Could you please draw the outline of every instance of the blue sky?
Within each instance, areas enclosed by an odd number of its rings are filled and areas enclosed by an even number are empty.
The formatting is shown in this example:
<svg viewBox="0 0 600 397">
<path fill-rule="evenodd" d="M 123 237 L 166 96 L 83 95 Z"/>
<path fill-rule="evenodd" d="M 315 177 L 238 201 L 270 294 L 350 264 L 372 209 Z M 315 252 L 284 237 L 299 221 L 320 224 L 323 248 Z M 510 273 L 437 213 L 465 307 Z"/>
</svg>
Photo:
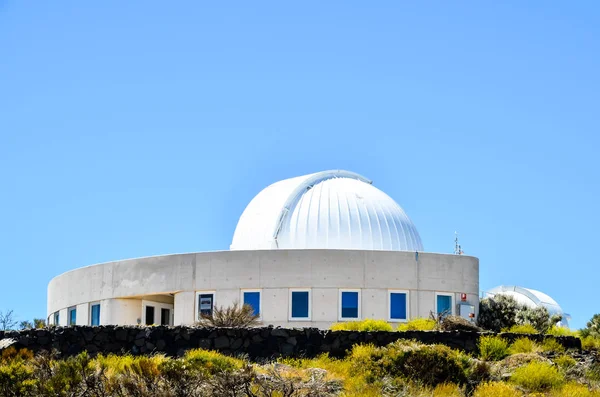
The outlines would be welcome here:
<svg viewBox="0 0 600 397">
<path fill-rule="evenodd" d="M 485 289 L 500 284 L 515 284 L 542 290 L 555 298 L 573 316 L 572 325 L 579 328 L 597 311 L 599 198 L 600 6 L 595 2 L 368 2 L 229 2 L 77 1 L 45 2 L 0 0 L 0 310 L 14 309 L 20 320 L 46 316 L 46 285 L 52 277 L 73 268 L 111 260 L 170 253 L 228 249 L 237 220 L 247 203 L 265 186 L 281 179 L 326 169 L 346 169 L 366 175 L 403 207 L 418 228 L 427 251 L 451 253 L 456 229 L 466 253 L 480 258 L 480 288 Z"/>
</svg>

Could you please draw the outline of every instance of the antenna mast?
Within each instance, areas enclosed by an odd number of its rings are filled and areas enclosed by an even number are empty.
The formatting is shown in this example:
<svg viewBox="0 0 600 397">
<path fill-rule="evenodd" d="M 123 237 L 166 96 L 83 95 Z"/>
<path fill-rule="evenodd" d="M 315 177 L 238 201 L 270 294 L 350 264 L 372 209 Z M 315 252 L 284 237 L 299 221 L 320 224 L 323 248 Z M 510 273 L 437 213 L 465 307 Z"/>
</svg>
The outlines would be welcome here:
<svg viewBox="0 0 600 397">
<path fill-rule="evenodd" d="M 458 241 L 458 234 L 455 230 L 455 245 L 454 254 L 457 255 L 462 255 L 464 252 L 461 247 L 461 246 Z"/>
</svg>

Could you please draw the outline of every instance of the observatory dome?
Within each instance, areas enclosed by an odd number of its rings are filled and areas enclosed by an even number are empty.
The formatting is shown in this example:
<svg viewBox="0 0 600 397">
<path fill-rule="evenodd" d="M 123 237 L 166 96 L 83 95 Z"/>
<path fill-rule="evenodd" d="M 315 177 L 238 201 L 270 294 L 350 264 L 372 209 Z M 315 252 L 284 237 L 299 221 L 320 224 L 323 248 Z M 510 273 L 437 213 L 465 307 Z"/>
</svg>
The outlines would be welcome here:
<svg viewBox="0 0 600 397">
<path fill-rule="evenodd" d="M 547 294 L 533 289 L 515 286 L 506 286 L 502 285 L 491 289 L 485 294 L 488 296 L 493 296 L 497 294 L 502 294 L 511 296 L 519 303 L 531 308 L 534 308 L 540 306 L 546 307 L 550 315 L 560 315 L 562 318 L 560 325 L 568 327 L 568 321 L 571 318 L 569 314 L 565 313 L 557 302 Z"/>
<path fill-rule="evenodd" d="M 408 251 L 424 251 L 417 229 L 399 205 L 385 193 L 373 186 L 371 181 L 360 175 L 347 171 L 336 170 L 320 172 L 279 181 L 263 189 L 248 205 L 242 214 L 235 230 L 230 250 L 291 249 L 342 249 Z"/>
</svg>

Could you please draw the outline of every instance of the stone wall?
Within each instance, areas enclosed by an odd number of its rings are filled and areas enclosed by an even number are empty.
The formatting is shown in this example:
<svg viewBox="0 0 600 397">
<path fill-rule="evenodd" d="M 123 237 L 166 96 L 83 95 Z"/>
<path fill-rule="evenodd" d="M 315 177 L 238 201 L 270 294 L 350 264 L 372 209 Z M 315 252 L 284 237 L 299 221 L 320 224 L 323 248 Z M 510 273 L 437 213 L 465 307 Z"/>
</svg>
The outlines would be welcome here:
<svg viewBox="0 0 600 397">
<path fill-rule="evenodd" d="M 74 355 L 85 350 L 91 353 L 118 353 L 147 354 L 155 352 L 164 353 L 171 356 L 180 355 L 187 349 L 198 348 L 212 349 L 227 354 L 246 354 L 252 358 L 266 358 L 278 356 L 313 356 L 326 352 L 335 357 L 340 357 L 355 344 L 368 343 L 383 346 L 400 339 L 413 339 L 425 343 L 438 343 L 468 352 L 475 352 L 480 333 L 455 331 L 451 332 L 424 331 L 384 332 L 327 331 L 313 328 L 295 329 L 273 328 L 223 328 L 173 327 L 101 326 L 97 327 L 81 326 L 0 332 L 0 348 L 12 345 L 18 348 L 24 347 L 36 352 L 46 350 L 56 350 L 64 356 Z M 541 341 L 545 338 L 553 338 L 567 348 L 581 349 L 580 339 L 573 337 L 557 337 L 541 335 L 529 335 L 532 340 Z M 522 335 L 504 333 L 503 336 L 510 341 Z"/>
</svg>

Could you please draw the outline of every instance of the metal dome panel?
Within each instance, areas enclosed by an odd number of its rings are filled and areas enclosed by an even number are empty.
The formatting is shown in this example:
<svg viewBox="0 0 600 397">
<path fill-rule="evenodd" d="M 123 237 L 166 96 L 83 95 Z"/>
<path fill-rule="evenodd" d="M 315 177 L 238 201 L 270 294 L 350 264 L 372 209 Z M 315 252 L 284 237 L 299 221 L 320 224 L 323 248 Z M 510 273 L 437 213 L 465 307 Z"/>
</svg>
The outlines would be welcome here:
<svg viewBox="0 0 600 397">
<path fill-rule="evenodd" d="M 415 226 L 397 203 L 383 192 L 373 186 L 369 180 L 355 173 L 337 170 L 326 171 L 281 181 L 267 187 L 252 200 L 242 215 L 236 228 L 231 246 L 231 250 L 276 249 L 346 249 L 412 251 L 423 251 L 421 240 Z"/>
</svg>

